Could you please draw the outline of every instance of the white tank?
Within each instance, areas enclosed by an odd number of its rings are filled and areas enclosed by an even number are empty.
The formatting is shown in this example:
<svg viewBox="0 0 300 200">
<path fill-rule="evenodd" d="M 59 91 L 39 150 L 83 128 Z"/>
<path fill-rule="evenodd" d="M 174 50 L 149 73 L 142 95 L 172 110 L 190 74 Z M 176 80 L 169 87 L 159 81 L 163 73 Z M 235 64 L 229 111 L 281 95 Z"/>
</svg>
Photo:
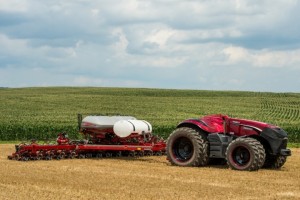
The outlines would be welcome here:
<svg viewBox="0 0 300 200">
<path fill-rule="evenodd" d="M 126 137 L 130 136 L 133 133 L 137 133 L 141 135 L 144 133 L 151 133 L 152 131 L 152 127 L 150 123 L 144 120 L 121 120 L 117 122 L 116 122 L 113 127 L 114 133 L 118 136 L 123 138 Z"/>
<path fill-rule="evenodd" d="M 87 116 L 82 120 L 81 127 L 84 128 L 93 128 L 102 129 L 113 128 L 114 124 L 119 121 L 122 120 L 133 120 L 137 119 L 131 116 Z"/>
</svg>

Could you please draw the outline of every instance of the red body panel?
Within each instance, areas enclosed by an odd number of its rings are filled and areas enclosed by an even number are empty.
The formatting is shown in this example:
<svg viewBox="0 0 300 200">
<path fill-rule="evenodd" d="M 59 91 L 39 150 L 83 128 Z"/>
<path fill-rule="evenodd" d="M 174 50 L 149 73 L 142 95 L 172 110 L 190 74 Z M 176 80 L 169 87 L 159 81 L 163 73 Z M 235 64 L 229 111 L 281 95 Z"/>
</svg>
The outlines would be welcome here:
<svg viewBox="0 0 300 200">
<path fill-rule="evenodd" d="M 269 127 L 270 128 L 278 128 L 278 127 L 267 123 L 250 120 L 243 119 L 231 118 L 226 115 L 218 114 L 214 115 L 210 115 L 202 117 L 198 119 L 188 119 L 180 123 L 178 126 L 182 126 L 185 124 L 192 124 L 197 126 L 203 130 L 208 133 L 227 133 L 232 135 L 241 136 L 257 135 L 265 128 Z"/>
</svg>

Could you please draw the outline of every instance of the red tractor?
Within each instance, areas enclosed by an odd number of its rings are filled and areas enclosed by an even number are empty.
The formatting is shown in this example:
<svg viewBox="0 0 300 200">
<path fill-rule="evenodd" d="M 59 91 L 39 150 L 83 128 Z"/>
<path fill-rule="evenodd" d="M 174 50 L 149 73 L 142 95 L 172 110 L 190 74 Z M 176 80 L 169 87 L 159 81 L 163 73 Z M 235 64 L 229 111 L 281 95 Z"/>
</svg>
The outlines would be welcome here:
<svg viewBox="0 0 300 200">
<path fill-rule="evenodd" d="M 286 161 L 287 156 L 291 156 L 291 151 L 287 147 L 287 133 L 282 129 L 276 126 L 261 122 L 249 120 L 233 118 L 220 114 L 207 116 L 197 119 L 188 119 L 180 123 L 167 140 L 167 158 L 173 165 L 184 166 L 204 166 L 208 164 L 210 160 L 221 159 L 226 159 L 230 168 L 238 170 L 246 170 L 250 171 L 257 170 L 263 167 L 268 168 L 281 168 Z"/>
</svg>

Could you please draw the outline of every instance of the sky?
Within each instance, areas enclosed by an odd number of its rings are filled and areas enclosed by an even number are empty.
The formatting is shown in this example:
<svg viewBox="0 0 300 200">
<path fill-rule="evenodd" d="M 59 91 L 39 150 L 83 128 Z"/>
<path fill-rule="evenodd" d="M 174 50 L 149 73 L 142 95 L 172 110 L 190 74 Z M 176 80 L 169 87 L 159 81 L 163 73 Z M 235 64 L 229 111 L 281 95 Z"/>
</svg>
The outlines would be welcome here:
<svg viewBox="0 0 300 200">
<path fill-rule="evenodd" d="M 184 89 L 215 90 L 264 91 L 274 92 L 300 92 L 300 0 L 165 0 L 74 0 L 70 1 L 48 0 L 0 0 L 0 87 L 78 86 L 113 87 Z"/>
</svg>

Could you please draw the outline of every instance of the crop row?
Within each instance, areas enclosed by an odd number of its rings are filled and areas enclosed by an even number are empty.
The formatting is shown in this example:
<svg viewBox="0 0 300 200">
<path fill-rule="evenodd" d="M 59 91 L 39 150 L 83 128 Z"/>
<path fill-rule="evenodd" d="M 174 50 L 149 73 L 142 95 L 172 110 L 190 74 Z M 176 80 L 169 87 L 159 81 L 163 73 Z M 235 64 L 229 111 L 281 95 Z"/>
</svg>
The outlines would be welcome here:
<svg viewBox="0 0 300 200">
<path fill-rule="evenodd" d="M 0 141 L 25 141 L 29 140 L 34 139 L 42 141 L 53 140 L 57 137 L 57 133 L 64 132 L 68 133 L 69 138 L 74 139 L 80 139 L 83 137 L 82 136 L 78 131 L 77 127 L 71 126 L 32 126 L 16 125 L 13 127 L 5 125 L 0 125 Z M 153 133 L 158 136 L 165 138 L 167 138 L 170 133 L 174 130 L 175 126 L 155 126 L 157 127 L 153 127 Z"/>
<path fill-rule="evenodd" d="M 14 140 L 24 141 L 33 139 L 42 140 L 52 140 L 56 138 L 58 133 L 63 132 L 67 132 L 71 139 L 79 139 L 83 136 L 79 134 L 77 127 L 71 126 L 28 126 L 17 125 L 12 127 L 5 125 L 0 125 L 0 141 L 16 141 Z M 163 137 L 165 140 L 169 135 L 175 128 L 175 125 L 168 126 L 159 126 L 153 127 L 153 133 L 158 136 Z M 284 130 L 288 132 L 289 138 L 289 142 L 300 143 L 300 127 L 284 127 Z"/>
<path fill-rule="evenodd" d="M 65 131 L 69 133 L 70 137 L 75 139 L 80 137 L 77 130 L 77 113 L 89 114 L 90 113 L 118 113 L 124 115 L 131 115 L 148 121 L 153 125 L 154 133 L 166 138 L 172 131 L 179 122 L 187 118 L 192 118 L 210 114 L 220 113 L 227 114 L 232 117 L 251 119 L 266 122 L 277 125 L 285 129 L 289 134 L 290 141 L 296 142 L 300 142 L 300 94 L 290 93 L 235 92 L 213 91 L 179 90 L 139 89 L 112 88 L 25 88 L 21 89 L 0 89 L 0 140 L 5 140 L 42 139 L 55 138 L 58 132 Z"/>
<path fill-rule="evenodd" d="M 300 101 L 298 98 L 297 100 L 299 101 L 292 101 L 290 98 L 290 101 L 286 101 L 284 98 L 284 101 L 279 101 L 279 99 L 274 99 L 268 98 L 270 99 L 266 99 L 262 100 L 262 111 L 269 115 L 272 118 L 287 119 L 293 121 L 299 121 L 300 119 L 300 107 L 299 105 Z"/>
</svg>

